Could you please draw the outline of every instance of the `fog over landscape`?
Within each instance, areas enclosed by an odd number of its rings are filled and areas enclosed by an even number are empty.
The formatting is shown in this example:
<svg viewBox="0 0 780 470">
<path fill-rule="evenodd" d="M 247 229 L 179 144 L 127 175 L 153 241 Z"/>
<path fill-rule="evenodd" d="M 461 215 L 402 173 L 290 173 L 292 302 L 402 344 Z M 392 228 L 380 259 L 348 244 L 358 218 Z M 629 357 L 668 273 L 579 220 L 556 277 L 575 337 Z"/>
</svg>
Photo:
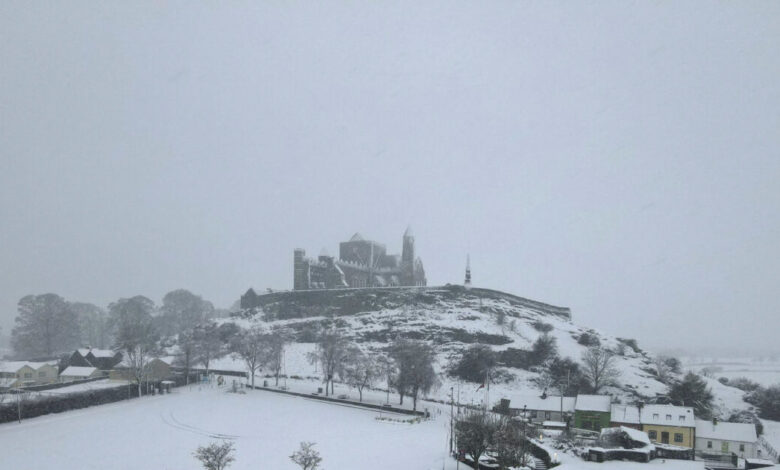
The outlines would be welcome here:
<svg viewBox="0 0 780 470">
<path fill-rule="evenodd" d="M 728 354 L 778 354 L 780 261 L 780 2 L 734 2 L 703 9 L 700 2 L 492 2 L 493 7 L 476 9 L 474 1 L 297 3 L 269 2 L 0 3 L 0 325 L 4 336 L 12 330 L 18 300 L 28 294 L 56 293 L 70 300 L 103 304 L 141 294 L 158 302 L 167 291 L 184 287 L 227 309 L 248 289 L 292 289 L 292 249 L 300 247 L 315 256 L 323 246 L 332 253 L 356 231 L 400 254 L 402 233 L 411 224 L 430 285 L 463 282 L 466 255 L 470 253 L 474 285 L 571 308 L 575 322 L 618 336 L 636 338 L 642 347 Z"/>
</svg>

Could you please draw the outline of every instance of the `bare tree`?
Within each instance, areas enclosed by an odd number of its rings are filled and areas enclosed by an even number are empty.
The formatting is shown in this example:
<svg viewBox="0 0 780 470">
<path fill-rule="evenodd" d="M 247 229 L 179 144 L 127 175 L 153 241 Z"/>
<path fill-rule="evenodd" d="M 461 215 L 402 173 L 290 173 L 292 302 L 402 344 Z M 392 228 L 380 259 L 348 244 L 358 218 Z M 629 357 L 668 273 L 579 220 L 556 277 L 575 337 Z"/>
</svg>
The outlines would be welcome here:
<svg viewBox="0 0 780 470">
<path fill-rule="evenodd" d="M 215 443 L 198 447 L 193 456 L 202 463 L 203 467 L 207 470 L 223 470 L 229 466 L 235 459 L 234 455 L 234 446 L 232 442 Z"/>
<path fill-rule="evenodd" d="M 78 318 L 80 333 L 81 337 L 80 341 L 82 346 L 88 346 L 98 348 L 105 348 L 109 341 L 108 334 L 107 316 L 104 309 L 93 304 L 81 302 L 69 302 L 69 306 L 76 314 Z"/>
<path fill-rule="evenodd" d="M 191 368 L 195 361 L 195 341 L 192 328 L 179 333 L 177 342 L 179 347 L 179 354 L 175 359 L 175 364 L 185 369 L 185 384 L 189 385 L 189 380 L 191 373 Z"/>
<path fill-rule="evenodd" d="M 333 380 L 340 371 L 347 357 L 348 345 L 346 339 L 341 334 L 334 330 L 322 333 L 317 343 L 315 351 L 308 354 L 308 359 L 312 364 L 319 363 L 322 369 L 323 379 L 325 386 L 326 397 L 328 394 L 328 387 L 330 384 L 330 393 L 333 394 Z"/>
<path fill-rule="evenodd" d="M 398 372 L 396 380 L 396 387 L 401 395 L 401 404 L 403 399 L 403 394 L 406 393 L 413 398 L 413 409 L 416 410 L 417 401 L 420 393 L 427 393 L 439 383 L 433 365 L 435 361 L 435 355 L 431 346 L 424 342 L 409 340 L 398 340 L 391 347 L 390 353 L 398 367 Z"/>
<path fill-rule="evenodd" d="M 494 435 L 499 427 L 496 418 L 490 413 L 472 410 L 467 412 L 455 422 L 455 432 L 458 449 L 470 455 L 477 466 L 480 458 L 494 440 Z"/>
<path fill-rule="evenodd" d="M 359 348 L 351 348 L 344 366 L 343 371 L 344 380 L 351 386 L 355 387 L 359 393 L 359 399 L 362 403 L 362 393 L 365 388 L 371 386 L 379 376 L 381 372 L 377 363 L 372 357 L 364 353 Z"/>
<path fill-rule="evenodd" d="M 301 442 L 299 450 L 290 455 L 290 459 L 304 470 L 316 470 L 321 462 L 322 459 L 318 451 L 314 450 L 313 447 L 316 443 L 308 442 Z"/>
<path fill-rule="evenodd" d="M 610 351 L 599 346 L 594 346 L 587 349 L 582 356 L 583 376 L 589 382 L 592 392 L 595 394 L 599 393 L 603 387 L 614 385 L 619 377 L 620 373 L 615 364 L 614 354 Z"/>
<path fill-rule="evenodd" d="M 148 370 L 148 365 L 156 345 L 157 336 L 154 329 L 151 315 L 154 310 L 154 303 L 148 298 L 141 296 L 137 296 L 129 299 L 121 299 L 109 305 L 110 319 L 114 332 L 114 348 L 122 351 L 124 356 L 123 364 L 127 367 L 133 381 L 137 384 L 139 398 L 142 392 L 141 382 L 145 381 Z"/>
<path fill-rule="evenodd" d="M 380 375 L 384 378 L 386 384 L 387 390 L 386 389 L 387 397 L 386 401 L 389 405 L 389 399 L 390 389 L 392 388 L 395 377 L 397 373 L 397 368 L 392 358 L 388 356 L 383 356 L 378 357 L 377 364 L 379 370 Z"/>
<path fill-rule="evenodd" d="M 241 333 L 234 338 L 232 349 L 234 350 L 235 355 L 243 360 L 251 377 L 251 385 L 254 389 L 256 373 L 259 373 L 267 359 L 268 349 L 268 335 L 259 327 L 255 326 Z"/>
<path fill-rule="evenodd" d="M 492 439 L 497 461 L 499 465 L 500 470 L 506 470 L 507 468 L 519 465 L 523 468 L 526 464 L 522 446 L 523 437 L 518 424 L 514 421 L 507 418 L 503 418 L 497 427 Z"/>
<path fill-rule="evenodd" d="M 208 376 L 211 361 L 223 355 L 223 343 L 217 327 L 212 323 L 197 326 L 193 331 L 194 342 L 196 363 L 202 364 L 206 370 Z"/>
<path fill-rule="evenodd" d="M 279 377 L 281 373 L 284 362 L 284 357 L 285 349 L 291 335 L 287 330 L 280 328 L 275 328 L 268 337 L 267 366 L 272 372 L 275 378 L 275 385 L 278 386 Z"/>
</svg>

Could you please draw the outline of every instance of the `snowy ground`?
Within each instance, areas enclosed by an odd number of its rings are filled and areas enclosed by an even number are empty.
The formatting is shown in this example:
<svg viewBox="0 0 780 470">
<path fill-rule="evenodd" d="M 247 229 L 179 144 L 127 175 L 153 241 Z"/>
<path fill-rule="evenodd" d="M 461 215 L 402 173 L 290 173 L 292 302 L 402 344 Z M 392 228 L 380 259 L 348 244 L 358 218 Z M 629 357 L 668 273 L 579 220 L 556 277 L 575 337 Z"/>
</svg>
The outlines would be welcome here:
<svg viewBox="0 0 780 470">
<path fill-rule="evenodd" d="M 448 420 L 442 415 L 437 419 L 417 424 L 388 423 L 375 420 L 377 412 L 258 391 L 249 391 L 245 394 L 231 394 L 219 389 L 194 386 L 169 395 L 150 397 L 27 420 L 21 424 L 9 423 L 0 425 L 0 446 L 3 454 L 2 467 L 34 470 L 60 468 L 101 469 L 136 469 L 143 468 L 170 469 L 199 468 L 191 453 L 198 446 L 224 437 L 235 441 L 237 461 L 230 469 L 295 469 L 288 457 L 301 441 L 315 441 L 324 459 L 325 469 L 440 469 L 446 456 Z M 46 442 L 46 452 L 40 452 L 40 442 Z"/>
<path fill-rule="evenodd" d="M 133 469 L 143 468 L 172 469 L 199 468 L 191 453 L 198 446 L 223 438 L 235 442 L 237 460 L 231 468 L 236 470 L 261 468 L 296 469 L 287 457 L 302 441 L 313 441 L 324 458 L 324 468 L 388 470 L 392 469 L 451 470 L 456 468 L 455 462 L 447 457 L 448 427 L 448 407 L 425 403 L 433 412 L 433 420 L 415 424 L 378 421 L 379 412 L 262 391 L 248 391 L 244 394 L 225 393 L 227 388 L 194 385 L 169 395 L 150 397 L 27 420 L 21 424 L 11 423 L 0 425 L 0 443 L 3 453 L 2 468 L 46 469 L 57 468 L 103 469 Z M 635 468 L 640 469 L 698 470 L 704 468 L 700 462 L 674 461 L 654 461 L 650 465 L 615 462 L 599 464 L 585 462 L 562 454 L 562 470 L 596 469 L 611 470 Z M 306 381 L 289 381 L 290 388 L 307 389 L 317 384 Z M 370 392 L 365 399 L 382 402 L 384 395 L 378 392 Z M 40 442 L 47 442 L 47 452 L 40 452 Z M 399 419 L 408 419 L 400 415 L 391 415 Z"/>
</svg>

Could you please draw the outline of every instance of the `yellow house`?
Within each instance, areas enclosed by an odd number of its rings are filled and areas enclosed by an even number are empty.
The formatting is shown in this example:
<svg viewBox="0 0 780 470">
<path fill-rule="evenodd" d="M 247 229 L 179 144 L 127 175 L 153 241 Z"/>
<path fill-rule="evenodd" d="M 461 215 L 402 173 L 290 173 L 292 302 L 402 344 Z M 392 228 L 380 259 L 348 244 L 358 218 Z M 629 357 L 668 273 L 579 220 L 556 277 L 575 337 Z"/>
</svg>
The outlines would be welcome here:
<svg viewBox="0 0 780 470">
<path fill-rule="evenodd" d="M 10 361 L 0 364 L 0 384 L 5 388 L 12 388 L 47 384 L 57 382 L 59 378 L 57 361 L 45 362 Z"/>
<path fill-rule="evenodd" d="M 640 419 L 642 431 L 646 432 L 652 443 L 693 449 L 695 445 L 696 431 L 694 412 L 692 408 L 672 405 L 647 405 L 641 408 Z"/>
</svg>

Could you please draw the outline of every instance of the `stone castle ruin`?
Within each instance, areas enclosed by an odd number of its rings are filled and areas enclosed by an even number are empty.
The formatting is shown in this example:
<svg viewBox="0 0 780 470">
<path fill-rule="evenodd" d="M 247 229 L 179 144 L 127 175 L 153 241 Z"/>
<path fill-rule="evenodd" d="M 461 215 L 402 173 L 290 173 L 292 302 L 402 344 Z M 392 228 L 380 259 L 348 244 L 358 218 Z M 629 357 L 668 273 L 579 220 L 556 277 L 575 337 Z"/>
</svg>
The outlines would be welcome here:
<svg viewBox="0 0 780 470">
<path fill-rule="evenodd" d="M 364 239 L 359 233 L 355 233 L 350 240 L 340 243 L 338 259 L 323 250 L 316 259 L 306 257 L 305 249 L 294 249 L 294 290 L 411 286 L 426 286 L 427 282 L 422 261 L 415 256 L 414 237 L 410 227 L 403 234 L 401 255 L 387 254 L 386 245 L 373 241 Z"/>
</svg>

